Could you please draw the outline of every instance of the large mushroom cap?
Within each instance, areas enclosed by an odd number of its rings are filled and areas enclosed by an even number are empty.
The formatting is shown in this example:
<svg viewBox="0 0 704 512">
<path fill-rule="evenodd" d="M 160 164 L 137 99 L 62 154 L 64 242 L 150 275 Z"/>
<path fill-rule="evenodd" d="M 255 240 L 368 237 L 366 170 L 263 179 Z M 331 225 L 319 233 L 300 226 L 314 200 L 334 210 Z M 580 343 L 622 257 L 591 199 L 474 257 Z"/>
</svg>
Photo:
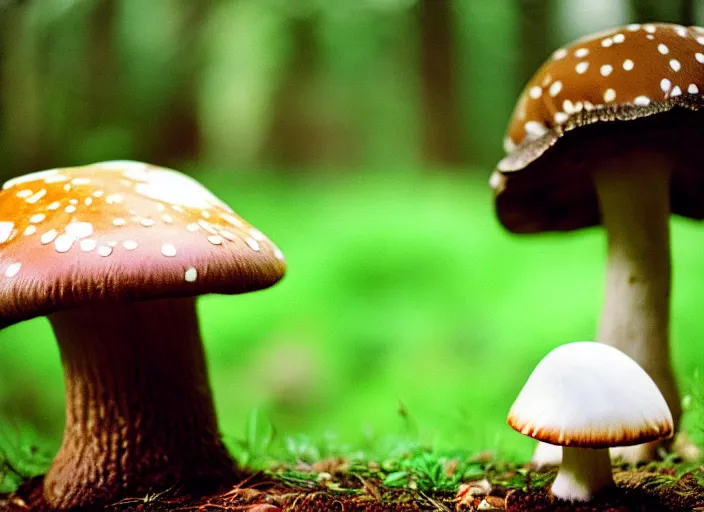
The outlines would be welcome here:
<svg viewBox="0 0 704 512">
<path fill-rule="evenodd" d="M 496 209 L 500 221 L 510 231 L 524 233 L 554 230 L 571 230 L 596 224 L 600 221 L 596 196 L 589 171 L 599 160 L 633 147 L 658 149 L 671 156 L 674 168 L 672 183 L 672 208 L 674 213 L 698 219 L 704 218 L 704 157 L 700 140 L 704 125 L 704 28 L 652 23 L 620 27 L 582 39 L 556 51 L 532 78 L 519 98 L 507 131 L 504 145 L 508 154 L 500 163 L 490 182 L 496 194 Z"/>
<path fill-rule="evenodd" d="M 137 301 L 161 298 L 194 296 L 209 293 L 236 294 L 265 288 L 274 284 L 283 276 L 286 266 L 281 251 L 263 234 L 240 218 L 226 205 L 193 179 L 175 171 L 137 162 L 115 161 L 85 166 L 42 171 L 7 181 L 0 193 L 0 328 L 37 316 L 100 301 Z"/>
<path fill-rule="evenodd" d="M 508 424 L 520 433 L 551 444 L 571 447 L 592 448 L 633 445 L 671 436 L 674 430 L 672 415 L 662 395 L 653 381 L 641 367 L 618 349 L 601 343 L 589 342 L 576 342 L 560 346 L 543 358 L 532 373 L 513 405 L 508 416 Z"/>
</svg>

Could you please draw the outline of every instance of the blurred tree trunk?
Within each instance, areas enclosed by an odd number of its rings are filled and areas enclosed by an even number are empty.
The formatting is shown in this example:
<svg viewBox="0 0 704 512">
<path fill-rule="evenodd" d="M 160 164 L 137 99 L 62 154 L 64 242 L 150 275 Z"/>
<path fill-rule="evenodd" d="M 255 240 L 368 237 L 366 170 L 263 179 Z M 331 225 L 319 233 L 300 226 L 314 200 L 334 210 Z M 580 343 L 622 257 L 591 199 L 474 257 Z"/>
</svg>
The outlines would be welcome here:
<svg viewBox="0 0 704 512">
<path fill-rule="evenodd" d="M 288 165 L 299 166 L 320 161 L 320 155 L 315 153 L 325 148 L 316 144 L 316 125 L 319 120 L 313 118 L 316 112 L 311 101 L 316 88 L 316 77 L 319 64 L 318 46 L 316 39 L 316 15 L 294 17 L 290 19 L 290 47 L 289 56 L 281 73 L 281 78 L 273 100 L 273 114 L 264 151 L 265 158 L 269 159 L 276 165 Z"/>
<path fill-rule="evenodd" d="M 422 109 L 423 121 L 423 157 L 426 162 L 433 165 L 450 166 L 459 164 L 461 159 L 458 95 L 457 88 L 454 30 L 452 15 L 452 3 L 448 1 L 428 0 L 421 0 L 418 7 L 420 28 L 420 68 L 423 99 Z"/>
<path fill-rule="evenodd" d="M 521 86 L 527 82 L 551 53 L 554 49 L 556 42 L 552 40 L 551 19 L 550 15 L 552 3 L 550 0 L 518 0 L 517 6 L 519 29 L 519 36 L 518 41 L 519 45 L 517 70 Z"/>
<path fill-rule="evenodd" d="M 694 7 L 694 0 L 682 0 L 682 3 L 680 13 L 680 23 L 687 26 L 696 25 L 696 15 Z"/>
<path fill-rule="evenodd" d="M 1 125 L 2 159 L 11 167 L 3 167 L 2 178 L 18 175 L 43 168 L 44 163 L 51 160 L 51 152 L 44 135 L 45 128 L 41 120 L 41 88 L 45 85 L 40 74 L 42 67 L 39 37 L 30 30 L 26 29 L 25 24 L 28 8 L 27 3 L 16 3 L 4 6 L 0 23 L 0 83 Z"/>
<path fill-rule="evenodd" d="M 652 22 L 659 21 L 677 23 L 689 25 L 694 24 L 694 11 L 693 0 L 671 0 L 667 1 L 657 0 L 630 0 L 635 22 Z"/>
<path fill-rule="evenodd" d="M 116 0 L 100 0 L 95 3 L 89 19 L 89 45 L 88 58 L 89 78 L 87 86 L 87 94 L 90 107 L 87 113 L 89 129 L 93 129 L 106 122 L 113 121 L 115 109 L 119 112 L 121 107 L 118 103 L 118 97 L 116 93 L 119 86 L 118 78 L 120 74 L 115 50 L 113 44 L 115 33 L 114 21 L 116 17 Z"/>
<path fill-rule="evenodd" d="M 149 145 L 144 159 L 155 163 L 170 166 L 176 166 L 185 161 L 196 159 L 200 153 L 201 143 L 198 114 L 198 104 L 197 77 L 202 62 L 201 55 L 201 37 L 203 28 L 209 17 L 213 3 L 209 0 L 183 0 L 177 4 L 182 11 L 180 33 L 183 37 L 174 43 L 179 46 L 174 59 L 175 74 L 168 78 L 179 81 L 155 126 L 149 127 Z"/>
</svg>

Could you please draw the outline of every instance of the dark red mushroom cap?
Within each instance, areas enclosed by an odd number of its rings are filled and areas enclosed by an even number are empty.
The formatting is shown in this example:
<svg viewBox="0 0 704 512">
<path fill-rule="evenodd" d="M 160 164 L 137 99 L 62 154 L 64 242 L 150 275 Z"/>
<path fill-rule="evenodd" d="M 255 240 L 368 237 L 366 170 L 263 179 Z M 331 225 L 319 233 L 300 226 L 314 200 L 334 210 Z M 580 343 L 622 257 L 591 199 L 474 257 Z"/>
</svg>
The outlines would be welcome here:
<svg viewBox="0 0 704 512">
<path fill-rule="evenodd" d="M 673 212 L 690 217 L 704 218 L 704 156 L 701 150 L 701 135 L 704 125 L 704 28 L 652 23 L 629 25 L 586 37 L 556 51 L 527 84 L 516 105 L 504 142 L 508 154 L 498 165 L 490 183 L 496 194 L 497 213 L 505 227 L 516 232 L 574 229 L 600 223 L 597 202 L 588 171 L 598 159 L 632 146 L 659 147 L 672 154 L 676 169 L 673 175 Z"/>
<path fill-rule="evenodd" d="M 266 236 L 240 218 L 225 204 L 193 179 L 175 171 L 138 162 L 114 161 L 79 167 L 42 171 L 13 179 L 4 184 L 0 199 L 0 328 L 30 318 L 98 301 L 133 301 L 192 296 L 210 293 L 237 294 L 269 287 L 281 279 L 286 269 L 283 254 Z"/>
</svg>

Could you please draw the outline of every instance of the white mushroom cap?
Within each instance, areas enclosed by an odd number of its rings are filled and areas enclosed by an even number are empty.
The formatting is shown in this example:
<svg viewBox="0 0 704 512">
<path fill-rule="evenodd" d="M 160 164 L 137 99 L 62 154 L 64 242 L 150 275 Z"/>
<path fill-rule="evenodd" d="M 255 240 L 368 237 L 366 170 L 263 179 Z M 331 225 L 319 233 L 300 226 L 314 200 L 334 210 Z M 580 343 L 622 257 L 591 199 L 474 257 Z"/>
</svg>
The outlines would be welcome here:
<svg viewBox="0 0 704 512">
<path fill-rule="evenodd" d="M 513 405 L 508 416 L 508 424 L 520 433 L 551 444 L 571 447 L 598 448 L 639 444 L 672 435 L 674 429 L 672 416 L 664 398 L 653 381 L 641 367 L 618 349 L 604 344 L 592 342 L 575 342 L 560 346 L 549 353 L 535 368 Z"/>
</svg>

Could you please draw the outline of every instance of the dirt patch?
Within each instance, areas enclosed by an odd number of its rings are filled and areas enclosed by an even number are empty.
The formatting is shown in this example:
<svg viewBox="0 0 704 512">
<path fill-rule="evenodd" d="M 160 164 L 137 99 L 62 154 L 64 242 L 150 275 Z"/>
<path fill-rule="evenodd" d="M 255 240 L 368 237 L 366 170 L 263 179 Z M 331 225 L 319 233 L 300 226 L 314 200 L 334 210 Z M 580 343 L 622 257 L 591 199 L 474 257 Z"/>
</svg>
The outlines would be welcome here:
<svg viewBox="0 0 704 512">
<path fill-rule="evenodd" d="M 605 493 L 589 505 L 576 505 L 553 500 L 547 489 L 553 473 L 533 473 L 522 469 L 502 474 L 490 474 L 487 479 L 464 483 L 456 492 L 426 491 L 409 488 L 391 488 L 383 485 L 383 480 L 371 472 L 365 475 L 350 472 L 332 475 L 327 473 L 311 474 L 309 478 L 292 478 L 284 473 L 250 474 L 241 484 L 205 496 L 179 489 L 171 489 L 159 494 L 124 499 L 100 510 L 120 512 L 177 511 L 207 512 L 222 511 L 255 512 L 450 512 L 487 510 L 519 512 L 588 512 L 597 511 L 620 512 L 678 512 L 704 510 L 704 469 L 700 468 L 677 478 L 667 472 L 637 471 L 617 471 L 614 476 L 620 488 Z M 0 497 L 0 510 L 11 512 L 51 512 L 41 503 L 41 477 L 25 483 L 15 494 Z"/>
</svg>

